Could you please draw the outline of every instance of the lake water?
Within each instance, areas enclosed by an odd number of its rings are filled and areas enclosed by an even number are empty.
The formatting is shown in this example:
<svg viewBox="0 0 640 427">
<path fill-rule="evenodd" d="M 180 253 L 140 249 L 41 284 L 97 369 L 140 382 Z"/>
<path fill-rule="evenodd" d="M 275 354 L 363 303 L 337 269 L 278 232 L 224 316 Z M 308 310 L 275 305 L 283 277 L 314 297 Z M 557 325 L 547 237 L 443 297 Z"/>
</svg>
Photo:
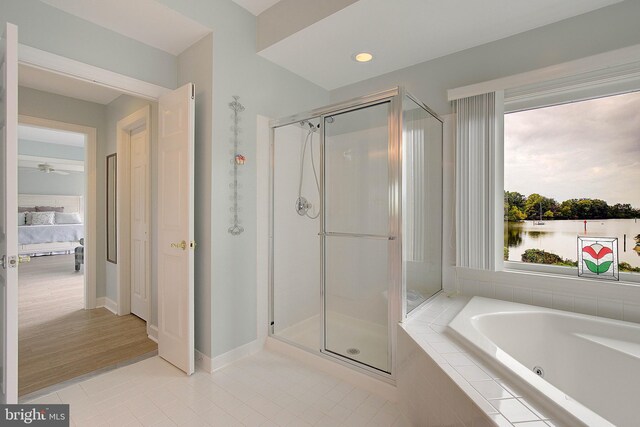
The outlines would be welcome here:
<svg viewBox="0 0 640 427">
<path fill-rule="evenodd" d="M 508 241 L 510 261 L 521 261 L 521 256 L 526 249 L 539 249 L 556 254 L 563 258 L 577 261 L 577 236 L 600 237 L 618 237 L 619 262 L 627 262 L 634 267 L 640 267 L 640 252 L 634 251 L 635 243 L 634 237 L 640 234 L 640 219 L 609 219 L 607 220 L 587 220 L 586 234 L 584 220 L 558 220 L 546 221 L 541 225 L 534 225 L 534 221 L 527 221 L 519 223 L 513 222 L 505 223 L 505 241 Z M 626 233 L 626 252 L 624 246 L 624 237 Z"/>
</svg>

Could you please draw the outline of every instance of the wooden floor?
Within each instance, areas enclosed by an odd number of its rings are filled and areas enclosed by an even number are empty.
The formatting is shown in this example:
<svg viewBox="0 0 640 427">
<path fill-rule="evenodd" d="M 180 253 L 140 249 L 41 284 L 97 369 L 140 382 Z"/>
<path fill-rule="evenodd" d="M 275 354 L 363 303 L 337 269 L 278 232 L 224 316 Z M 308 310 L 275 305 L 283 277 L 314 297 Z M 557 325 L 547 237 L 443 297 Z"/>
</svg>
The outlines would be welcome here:
<svg viewBox="0 0 640 427">
<path fill-rule="evenodd" d="M 83 274 L 74 270 L 74 255 L 33 257 L 30 263 L 20 265 L 19 276 L 19 395 L 24 395 L 61 382 L 104 368 L 112 366 L 132 358 L 157 350 L 157 345 L 146 336 L 146 323 L 134 315 L 116 316 L 105 308 L 83 310 Z"/>
</svg>

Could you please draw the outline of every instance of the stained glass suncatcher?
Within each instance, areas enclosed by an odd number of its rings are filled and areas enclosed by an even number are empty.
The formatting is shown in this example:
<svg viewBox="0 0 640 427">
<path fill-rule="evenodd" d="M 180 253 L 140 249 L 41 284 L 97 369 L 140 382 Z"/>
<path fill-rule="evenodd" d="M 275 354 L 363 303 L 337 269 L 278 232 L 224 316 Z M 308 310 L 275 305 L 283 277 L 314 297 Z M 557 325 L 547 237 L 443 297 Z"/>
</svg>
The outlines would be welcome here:
<svg viewBox="0 0 640 427">
<path fill-rule="evenodd" d="M 578 237 L 578 276 L 583 277 L 596 278 L 610 280 L 619 280 L 618 251 L 618 245 L 617 238 Z"/>
</svg>

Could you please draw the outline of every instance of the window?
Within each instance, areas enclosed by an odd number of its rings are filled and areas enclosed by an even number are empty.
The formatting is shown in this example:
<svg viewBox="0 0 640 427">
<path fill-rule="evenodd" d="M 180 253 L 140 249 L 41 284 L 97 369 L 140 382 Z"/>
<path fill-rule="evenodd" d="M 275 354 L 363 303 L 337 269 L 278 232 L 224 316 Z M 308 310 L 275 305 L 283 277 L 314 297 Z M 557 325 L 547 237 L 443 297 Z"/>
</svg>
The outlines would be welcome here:
<svg viewBox="0 0 640 427">
<path fill-rule="evenodd" d="M 504 115 L 504 260 L 516 263 L 548 264 L 568 268 L 575 273 L 577 262 L 577 236 L 618 237 L 619 265 L 621 272 L 640 274 L 640 91 L 509 113 Z"/>
</svg>

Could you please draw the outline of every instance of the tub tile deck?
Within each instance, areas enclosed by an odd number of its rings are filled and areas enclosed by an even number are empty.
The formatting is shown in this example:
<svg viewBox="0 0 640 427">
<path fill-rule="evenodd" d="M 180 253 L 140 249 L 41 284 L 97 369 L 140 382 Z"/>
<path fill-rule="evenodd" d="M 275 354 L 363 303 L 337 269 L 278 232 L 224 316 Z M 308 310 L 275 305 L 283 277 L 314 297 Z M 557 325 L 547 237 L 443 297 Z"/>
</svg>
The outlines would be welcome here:
<svg viewBox="0 0 640 427">
<path fill-rule="evenodd" d="M 487 417 L 495 426 L 530 427 L 552 426 L 563 427 L 560 423 L 551 420 L 511 384 L 472 353 L 466 351 L 465 347 L 447 332 L 447 325 L 461 310 L 471 298 L 463 296 L 450 297 L 444 294 L 440 294 L 417 312 L 412 314 L 409 320 L 401 326 L 432 360 L 438 364 L 444 371 Z"/>
</svg>

